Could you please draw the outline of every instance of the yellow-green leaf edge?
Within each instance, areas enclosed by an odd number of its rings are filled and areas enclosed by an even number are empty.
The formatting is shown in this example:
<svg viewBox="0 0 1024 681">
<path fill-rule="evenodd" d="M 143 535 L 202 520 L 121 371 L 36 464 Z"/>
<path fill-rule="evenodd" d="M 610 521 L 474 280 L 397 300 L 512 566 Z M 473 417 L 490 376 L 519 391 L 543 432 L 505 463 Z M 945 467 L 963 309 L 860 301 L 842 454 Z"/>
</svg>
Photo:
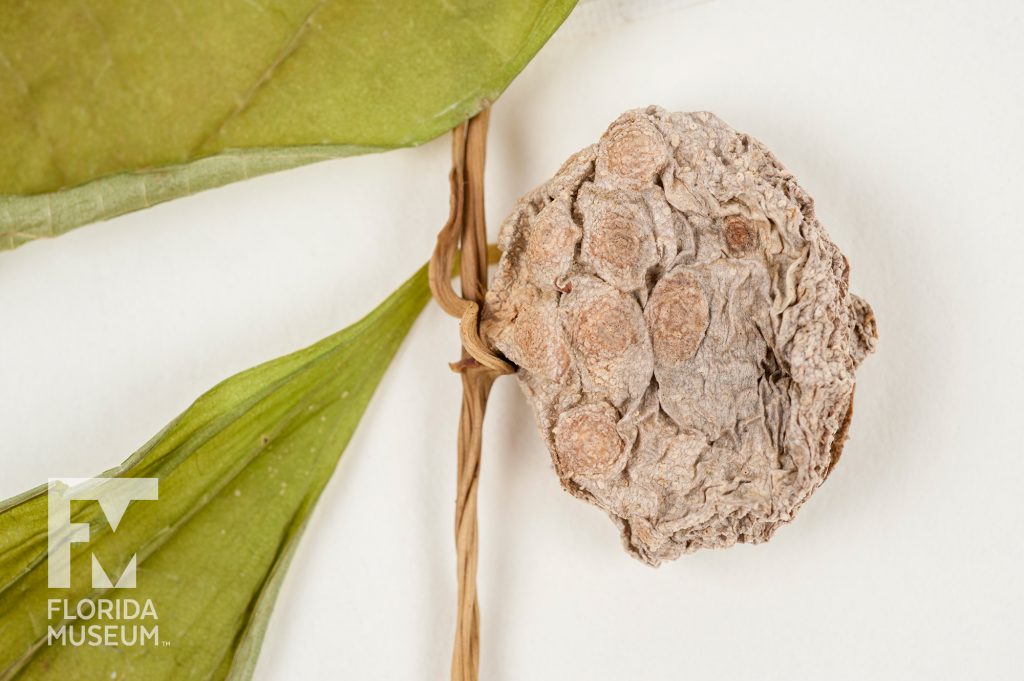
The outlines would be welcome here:
<svg viewBox="0 0 1024 681">
<path fill-rule="evenodd" d="M 83 4 L 57 0 L 0 0 L 0 217 L 0 252 L 39 238 L 58 236 L 76 227 L 247 178 L 331 158 L 417 145 L 444 133 L 495 100 L 568 15 L 576 0 L 247 0 L 153 2 L 149 0 L 92 0 Z"/>
</svg>

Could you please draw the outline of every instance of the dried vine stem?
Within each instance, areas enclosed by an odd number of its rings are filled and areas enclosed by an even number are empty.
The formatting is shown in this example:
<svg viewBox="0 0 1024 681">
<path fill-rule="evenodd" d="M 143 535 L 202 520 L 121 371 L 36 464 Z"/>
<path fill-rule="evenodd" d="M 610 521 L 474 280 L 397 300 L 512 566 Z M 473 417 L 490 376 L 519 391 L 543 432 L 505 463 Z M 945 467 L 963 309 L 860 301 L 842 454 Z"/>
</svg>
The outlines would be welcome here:
<svg viewBox="0 0 1024 681">
<path fill-rule="evenodd" d="M 514 368 L 494 353 L 480 337 L 478 327 L 479 311 L 486 291 L 488 258 L 484 204 L 483 182 L 489 109 L 485 109 L 453 132 L 450 214 L 447 222 L 441 230 L 430 263 L 429 279 L 433 296 L 447 313 L 460 319 L 462 359 L 450 366 L 462 377 L 463 396 L 459 430 L 455 535 L 457 558 L 458 607 L 451 671 L 451 681 L 477 681 L 479 672 L 479 610 L 476 587 L 478 549 L 477 498 L 483 422 L 489 392 L 496 376 L 513 372 Z M 462 295 L 455 294 L 450 276 L 458 255 Z"/>
</svg>

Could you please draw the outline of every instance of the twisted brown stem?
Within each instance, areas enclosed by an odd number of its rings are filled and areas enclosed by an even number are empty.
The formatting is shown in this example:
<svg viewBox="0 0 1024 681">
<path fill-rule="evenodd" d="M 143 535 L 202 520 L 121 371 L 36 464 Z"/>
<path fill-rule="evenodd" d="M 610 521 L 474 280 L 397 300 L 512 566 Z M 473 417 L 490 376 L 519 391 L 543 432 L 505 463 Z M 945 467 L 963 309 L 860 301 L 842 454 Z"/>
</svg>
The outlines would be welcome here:
<svg viewBox="0 0 1024 681">
<path fill-rule="evenodd" d="M 482 439 L 482 426 L 489 392 L 496 377 L 513 371 L 513 367 L 492 351 L 480 337 L 478 327 L 479 311 L 486 292 L 488 256 L 484 210 L 483 178 L 489 110 L 485 109 L 453 132 L 450 212 L 449 219 L 440 232 L 430 264 L 430 284 L 434 297 L 445 311 L 460 319 L 462 359 L 450 366 L 462 375 L 463 397 L 459 428 L 455 535 L 457 558 L 458 604 L 451 673 L 451 681 L 477 681 L 479 674 L 479 609 L 476 586 L 478 550 L 477 497 Z M 452 288 L 450 275 L 458 253 L 462 296 Z"/>
</svg>

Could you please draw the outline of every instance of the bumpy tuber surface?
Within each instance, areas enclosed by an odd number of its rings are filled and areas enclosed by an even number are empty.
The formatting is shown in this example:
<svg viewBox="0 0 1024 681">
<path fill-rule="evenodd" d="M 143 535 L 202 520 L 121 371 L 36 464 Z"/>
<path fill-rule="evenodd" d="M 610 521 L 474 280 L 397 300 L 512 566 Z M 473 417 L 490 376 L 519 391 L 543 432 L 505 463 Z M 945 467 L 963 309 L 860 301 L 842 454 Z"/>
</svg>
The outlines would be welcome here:
<svg viewBox="0 0 1024 681">
<path fill-rule="evenodd" d="M 569 492 L 604 509 L 619 526 L 628 551 L 651 565 L 698 549 L 766 541 L 780 524 L 787 522 L 828 475 L 839 456 L 852 408 L 855 369 L 874 347 L 877 335 L 871 307 L 848 291 L 848 264 L 815 216 L 812 200 L 762 143 L 735 131 L 711 113 L 670 113 L 653 106 L 621 115 L 598 142 L 571 157 L 551 180 L 523 198 L 502 226 L 498 244 L 504 252 L 484 308 L 484 336 L 515 365 L 562 484 Z"/>
</svg>

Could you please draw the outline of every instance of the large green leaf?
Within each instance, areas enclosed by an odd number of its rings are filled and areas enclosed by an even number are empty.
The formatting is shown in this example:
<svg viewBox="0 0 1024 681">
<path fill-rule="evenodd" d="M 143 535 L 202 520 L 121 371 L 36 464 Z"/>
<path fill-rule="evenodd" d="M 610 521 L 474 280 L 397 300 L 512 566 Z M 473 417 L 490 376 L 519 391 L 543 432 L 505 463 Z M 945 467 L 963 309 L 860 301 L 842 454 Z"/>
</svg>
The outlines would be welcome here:
<svg viewBox="0 0 1024 681">
<path fill-rule="evenodd" d="M 0 679 L 179 681 L 191 679 L 249 679 L 277 589 L 311 511 L 393 355 L 429 296 L 424 268 L 364 319 L 315 345 L 236 375 L 213 388 L 119 468 L 106 472 L 105 477 L 159 479 L 159 500 L 132 502 L 114 532 L 97 502 L 74 502 L 71 521 L 90 525 L 89 542 L 72 544 L 71 589 L 52 589 L 47 586 L 47 489 L 43 487 L 0 504 Z M 152 600 L 158 616 L 160 646 L 71 646 L 47 640 L 48 626 L 60 627 L 62 609 L 49 619 L 48 600 L 104 599 Z M 120 575 L 133 554 L 137 554 L 137 589 L 92 589 L 90 554 L 95 554 L 109 575 Z M 127 620 L 91 620 L 90 624 L 131 623 Z"/>
<path fill-rule="evenodd" d="M 449 130 L 496 98 L 566 17 L 576 0 L 80 0 L 0 0 L 0 250 L 34 239 L 61 234 L 77 226 L 248 177 L 332 157 L 418 144 Z"/>
</svg>

